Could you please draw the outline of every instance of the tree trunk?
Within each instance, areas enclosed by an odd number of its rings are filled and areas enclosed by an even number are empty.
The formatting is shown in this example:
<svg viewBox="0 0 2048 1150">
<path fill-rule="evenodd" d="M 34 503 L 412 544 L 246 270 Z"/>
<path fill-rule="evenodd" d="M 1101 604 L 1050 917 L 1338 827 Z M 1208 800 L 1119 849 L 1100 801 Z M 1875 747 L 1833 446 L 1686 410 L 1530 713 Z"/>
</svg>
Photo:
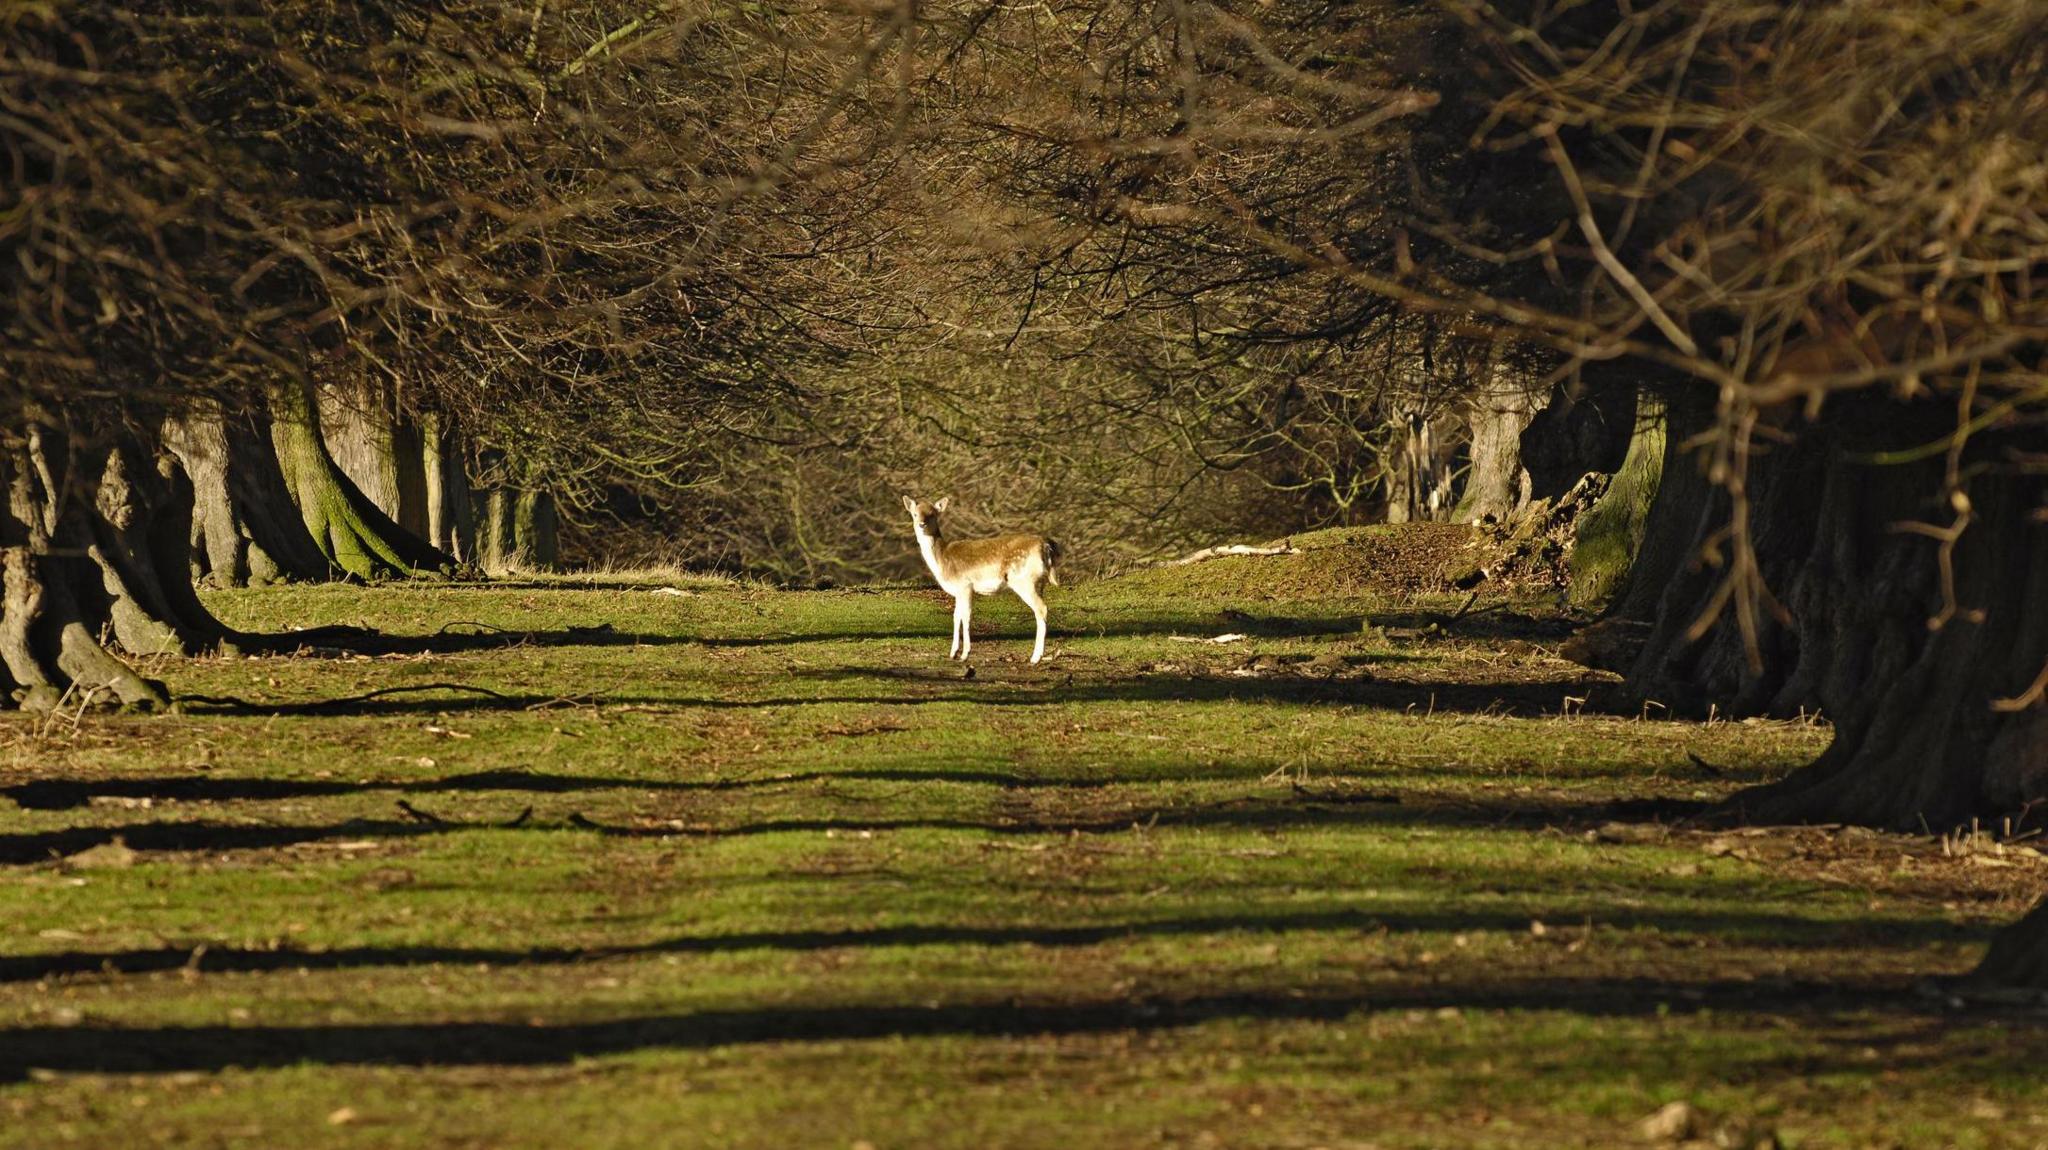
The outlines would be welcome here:
<svg viewBox="0 0 2048 1150">
<path fill-rule="evenodd" d="M 2021 987 L 2048 992 L 2048 900 L 2044 900 L 2025 916 L 1996 935 L 1983 960 L 1967 981 L 1982 986 Z"/>
<path fill-rule="evenodd" d="M 1387 470 L 1387 522 L 1397 524 L 1413 522 L 1438 522 L 1448 518 L 1452 505 L 1451 439 L 1438 420 L 1433 420 L 1415 409 L 1396 413 L 1397 434 L 1392 467 Z"/>
<path fill-rule="evenodd" d="M 1666 396 L 1662 405 L 1664 430 L 1657 488 L 1643 524 L 1642 535 L 1625 578 L 1621 596 L 1610 603 L 1607 619 L 1648 626 L 1656 621 L 1666 588 L 1683 572 L 1698 565 L 1697 544 L 1717 524 L 1710 518 L 1722 507 L 1699 459 L 1687 446 L 1694 437 L 1708 429 L 1714 417 L 1713 399 L 1688 388 Z"/>
<path fill-rule="evenodd" d="M 124 705 L 162 707 L 170 701 L 163 685 L 143 677 L 101 644 L 100 635 L 110 634 L 135 653 L 190 652 L 226 634 L 198 603 L 185 576 L 190 526 L 190 490 L 174 460 L 121 440 L 76 435 L 54 419 L 32 421 L 9 438 L 0 454 L 0 476 L 8 497 L 0 518 L 0 678 L 13 702 L 30 710 L 109 699 Z"/>
<path fill-rule="evenodd" d="M 1521 463 L 1521 440 L 1538 409 L 1538 399 L 1513 373 L 1506 359 L 1499 357 L 1488 371 L 1489 384 L 1471 400 L 1467 413 L 1470 463 L 1462 496 L 1452 517 L 1457 522 L 1475 522 L 1488 517 L 1505 521 L 1530 502 L 1533 486 L 1531 476 Z"/>
<path fill-rule="evenodd" d="M 189 572 L 194 489 L 174 454 L 123 435 L 103 450 L 103 462 L 82 452 L 80 482 L 89 485 L 91 538 L 86 550 L 99 569 L 98 601 L 91 603 L 95 614 L 104 616 L 117 646 L 131 654 L 144 656 L 164 654 L 187 655 L 221 648 L 229 633 L 198 600 Z M 81 588 L 81 598 L 93 599 L 91 591 Z"/>
<path fill-rule="evenodd" d="M 194 487 L 193 580 L 216 587 L 257 585 L 284 580 L 318 580 L 328 578 L 332 567 L 306 528 L 280 467 L 267 413 L 254 410 L 229 414 L 210 401 L 165 422 L 165 443 L 179 458 Z"/>
<path fill-rule="evenodd" d="M 421 428 L 403 409 L 396 387 L 389 382 L 365 377 L 342 382 L 324 382 L 316 388 L 320 431 L 327 448 L 338 467 L 365 497 L 402 529 L 420 540 L 431 539 L 425 438 Z"/>
<path fill-rule="evenodd" d="M 477 557 L 476 527 L 472 496 L 459 429 L 452 419 L 436 415 L 422 417 L 421 429 L 425 455 L 427 542 L 460 562 L 474 562 Z"/>
<path fill-rule="evenodd" d="M 1968 482 L 1967 501 L 1975 517 L 1953 547 L 1954 612 L 1937 628 L 1946 608 L 1937 541 L 1900 523 L 1948 524 L 1941 461 L 1880 465 L 1873 454 L 1937 441 L 1954 426 L 1947 413 L 1905 407 L 1893 400 L 1838 400 L 1824 425 L 1785 428 L 1798 437 L 1753 461 L 1748 477 L 1748 510 L 1760 572 L 1783 605 L 1783 616 L 1762 611 L 1754 637 L 1761 663 L 1753 662 L 1730 608 L 1695 642 L 1685 634 L 1713 603 L 1723 572 L 1701 564 L 1631 573 L 1630 601 L 1645 587 L 1662 589 L 1647 642 L 1629 676 L 1634 691 L 1679 710 L 1699 712 L 1713 701 L 1726 713 L 1786 714 L 1817 709 L 1835 720 L 1836 740 L 1821 758 L 1776 784 L 1744 790 L 1725 804 L 1729 815 L 1765 822 L 1836 821 L 1903 827 L 1943 827 L 2048 800 L 2048 710 L 1994 708 L 1994 700 L 2022 695 L 2048 658 L 2048 530 L 2029 522 L 2048 496 L 2048 481 L 2015 472 L 1988 436 L 1980 435 L 1965 465 L 1985 464 Z M 1694 501 L 1692 551 L 1704 542 L 1703 532 L 1728 521 L 1725 495 L 1700 501 L 1697 483 L 1674 461 L 1657 503 Z"/>
<path fill-rule="evenodd" d="M 1569 563 L 1570 573 L 1569 596 L 1574 605 L 1585 607 L 1614 602 L 1627 583 L 1629 571 L 1644 543 L 1650 512 L 1654 506 L 1664 465 L 1667 439 L 1663 403 L 1647 394 L 1634 406 L 1636 427 L 1625 455 L 1605 495 L 1577 521 Z"/>
<path fill-rule="evenodd" d="M 305 386 L 285 383 L 274 391 L 273 439 L 282 474 L 312 538 L 332 566 L 356 578 L 371 579 L 451 572 L 455 559 L 403 528 L 366 495 L 336 463 L 327 449 L 318 407 Z"/>
<path fill-rule="evenodd" d="M 553 570 L 558 560 L 558 526 L 553 496 L 542 489 L 520 489 L 498 485 L 479 493 L 478 563 L 488 575 L 498 576 Z"/>
</svg>

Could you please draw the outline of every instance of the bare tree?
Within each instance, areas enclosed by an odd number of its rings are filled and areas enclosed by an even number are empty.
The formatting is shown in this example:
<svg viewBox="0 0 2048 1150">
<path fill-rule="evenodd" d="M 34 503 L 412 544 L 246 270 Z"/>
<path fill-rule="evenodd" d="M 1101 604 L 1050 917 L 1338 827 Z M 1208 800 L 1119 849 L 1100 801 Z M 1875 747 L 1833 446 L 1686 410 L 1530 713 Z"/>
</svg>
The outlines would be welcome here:
<svg viewBox="0 0 2048 1150">
<path fill-rule="evenodd" d="M 456 541 L 458 430 L 499 451 L 526 447 L 520 482 L 547 495 L 575 477 L 544 474 L 550 458 L 599 455 L 623 470 L 665 467 L 673 448 L 778 379 L 762 349 L 809 354 L 843 318 L 806 305 L 817 289 L 778 269 L 817 258 L 876 185 L 860 168 L 900 128 L 897 63 L 916 55 L 909 8 L 852 12 L 816 6 L 777 15 L 718 3 L 651 13 L 624 5 L 313 3 L 142 12 L 89 5 L 9 10 L 0 58 L 0 149 L 15 176 L 0 191 L 0 288 L 9 297 L 0 349 L 11 492 L 4 683 L 30 704 L 81 689 L 148 704 L 165 697 L 99 646 L 103 630 L 125 651 L 193 650 L 233 640 L 190 591 L 193 505 L 204 571 L 219 581 L 340 571 L 360 578 L 448 569 L 454 558 L 425 537 Z M 803 183 L 826 210 L 789 194 Z"/>
</svg>

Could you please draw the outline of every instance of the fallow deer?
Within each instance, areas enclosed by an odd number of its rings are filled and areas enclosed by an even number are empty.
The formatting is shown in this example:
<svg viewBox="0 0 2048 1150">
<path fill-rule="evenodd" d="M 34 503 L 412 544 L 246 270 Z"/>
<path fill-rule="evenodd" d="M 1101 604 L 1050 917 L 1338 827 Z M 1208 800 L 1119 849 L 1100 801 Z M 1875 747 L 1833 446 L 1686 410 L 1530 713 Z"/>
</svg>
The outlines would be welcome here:
<svg viewBox="0 0 2048 1150">
<path fill-rule="evenodd" d="M 1058 586 L 1056 567 L 1064 549 L 1058 542 L 1039 535 L 1013 534 L 970 540 L 947 540 L 943 534 L 942 516 L 950 504 L 950 496 L 926 504 L 907 496 L 902 500 L 911 517 L 921 553 L 941 588 L 955 598 L 951 658 L 967 659 L 971 645 L 970 626 L 972 596 L 994 594 L 1007 585 L 1033 612 L 1036 622 L 1036 638 L 1030 662 L 1036 664 L 1042 659 L 1047 631 L 1047 608 L 1040 590 L 1046 581 Z"/>
</svg>

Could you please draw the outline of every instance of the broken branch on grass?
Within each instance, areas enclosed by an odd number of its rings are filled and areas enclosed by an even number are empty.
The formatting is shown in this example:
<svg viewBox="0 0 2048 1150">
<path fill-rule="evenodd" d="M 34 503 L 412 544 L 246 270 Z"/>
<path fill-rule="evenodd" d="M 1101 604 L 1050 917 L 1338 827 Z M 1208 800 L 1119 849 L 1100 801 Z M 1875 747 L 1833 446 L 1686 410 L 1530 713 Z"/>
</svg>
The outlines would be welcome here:
<svg viewBox="0 0 2048 1150">
<path fill-rule="evenodd" d="M 1183 566 L 1223 556 L 1265 556 L 1298 554 L 1301 550 L 1293 546 L 1290 541 L 1283 541 L 1277 544 L 1258 546 L 1239 544 L 1214 546 L 1202 549 L 1181 558 L 1164 561 L 1161 566 Z"/>
</svg>

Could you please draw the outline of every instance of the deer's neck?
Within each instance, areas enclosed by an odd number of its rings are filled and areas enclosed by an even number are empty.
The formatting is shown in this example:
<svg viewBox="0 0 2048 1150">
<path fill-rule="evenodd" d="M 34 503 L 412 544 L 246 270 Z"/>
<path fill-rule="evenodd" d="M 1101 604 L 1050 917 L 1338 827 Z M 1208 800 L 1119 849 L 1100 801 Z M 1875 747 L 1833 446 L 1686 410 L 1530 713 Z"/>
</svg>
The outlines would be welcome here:
<svg viewBox="0 0 2048 1150">
<path fill-rule="evenodd" d="M 948 577 L 943 563 L 945 541 L 940 537 L 926 532 L 920 529 L 915 533 L 923 557 L 932 573 L 943 583 Z"/>
</svg>

